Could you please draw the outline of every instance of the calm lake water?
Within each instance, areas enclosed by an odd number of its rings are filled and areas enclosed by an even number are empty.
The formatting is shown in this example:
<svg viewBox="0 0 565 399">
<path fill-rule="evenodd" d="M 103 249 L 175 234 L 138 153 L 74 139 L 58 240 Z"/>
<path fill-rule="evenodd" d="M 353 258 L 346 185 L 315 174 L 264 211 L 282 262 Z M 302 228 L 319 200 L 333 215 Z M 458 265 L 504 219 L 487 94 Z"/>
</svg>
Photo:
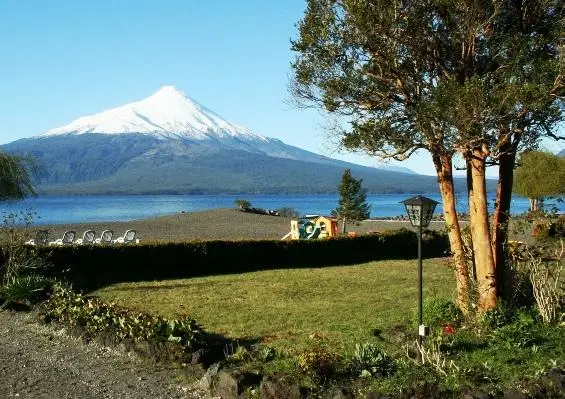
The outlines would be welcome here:
<svg viewBox="0 0 565 399">
<path fill-rule="evenodd" d="M 28 209 L 32 209 L 37 213 L 36 224 L 55 224 L 110 221 L 127 221 L 175 213 L 234 207 L 234 201 L 239 198 L 249 200 L 253 206 L 268 209 L 277 209 L 283 207 L 291 207 L 303 214 L 328 214 L 337 206 L 338 196 L 334 195 L 129 195 L 127 196 L 41 196 L 27 199 L 21 202 L 0 203 L 0 211 L 4 213 Z M 395 216 L 404 214 L 404 207 L 399 202 L 411 196 L 404 194 L 385 194 L 381 195 L 369 195 L 367 199 L 371 206 L 371 217 Z M 529 206 L 527 199 L 514 196 L 511 209 L 512 213 L 521 213 L 527 210 Z M 458 200 L 458 211 L 466 212 L 466 200 L 462 195 Z M 555 205 L 561 212 L 565 212 L 565 204 L 552 201 L 545 206 Z M 426 196 L 441 202 L 439 194 L 426 194 Z M 439 204 L 436 212 L 442 212 Z M 492 198 L 489 205 L 493 206 Z"/>
</svg>

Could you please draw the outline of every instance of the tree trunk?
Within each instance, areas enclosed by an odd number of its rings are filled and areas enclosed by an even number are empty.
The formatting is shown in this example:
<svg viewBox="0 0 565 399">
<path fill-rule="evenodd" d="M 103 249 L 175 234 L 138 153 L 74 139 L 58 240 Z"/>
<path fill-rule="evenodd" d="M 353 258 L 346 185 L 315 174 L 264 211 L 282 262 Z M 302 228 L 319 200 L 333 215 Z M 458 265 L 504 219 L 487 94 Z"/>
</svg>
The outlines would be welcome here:
<svg viewBox="0 0 565 399">
<path fill-rule="evenodd" d="M 485 163 L 488 152 L 485 147 L 472 149 L 470 163 L 471 169 L 472 189 L 469 194 L 473 202 L 469 204 L 470 210 L 470 214 L 471 232 L 473 244 L 473 251 L 476 270 L 478 297 L 478 306 L 481 311 L 487 311 L 496 307 L 497 301 L 496 269 L 494 261 L 494 257 L 492 249 L 489 222 L 485 176 Z"/>
<path fill-rule="evenodd" d="M 530 211 L 533 212 L 537 211 L 538 209 L 538 198 L 529 198 L 530 206 Z"/>
<path fill-rule="evenodd" d="M 516 156 L 514 151 L 506 152 L 509 149 L 501 147 L 502 153 L 499 159 L 499 173 L 496 197 L 496 205 L 493 216 L 492 227 L 492 245 L 494 257 L 494 262 L 496 270 L 497 296 L 510 301 L 512 292 L 512 277 L 510 274 L 510 269 L 507 263 L 505 247 L 507 242 L 510 214 L 510 207 L 512 194 L 513 176 L 513 172 Z"/>
<path fill-rule="evenodd" d="M 342 234 L 345 234 L 346 232 L 346 219 L 347 218 L 343 217 L 342 222 Z"/>
<path fill-rule="evenodd" d="M 458 305 L 462 311 L 466 313 L 468 309 L 469 291 L 469 280 L 468 265 L 465 258 L 464 249 L 458 217 L 455 204 L 455 193 L 453 179 L 452 154 L 442 154 L 433 157 L 435 167 L 438 178 L 438 182 L 442 198 L 442 203 L 444 216 L 449 238 L 455 272 L 457 287 L 457 299 Z"/>
</svg>

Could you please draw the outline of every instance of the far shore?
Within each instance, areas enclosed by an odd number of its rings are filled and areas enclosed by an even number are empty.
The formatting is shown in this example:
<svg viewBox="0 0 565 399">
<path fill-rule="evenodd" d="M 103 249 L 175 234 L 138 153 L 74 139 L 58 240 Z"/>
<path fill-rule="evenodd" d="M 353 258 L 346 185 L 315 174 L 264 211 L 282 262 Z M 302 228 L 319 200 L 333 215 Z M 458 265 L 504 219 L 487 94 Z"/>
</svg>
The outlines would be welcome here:
<svg viewBox="0 0 565 399">
<path fill-rule="evenodd" d="M 126 230 L 133 229 L 137 231 L 138 238 L 143 242 L 178 242 L 200 240 L 269 240 L 281 238 L 290 231 L 290 222 L 291 218 L 247 213 L 234 209 L 217 209 L 193 212 L 182 212 L 163 216 L 125 222 L 99 222 L 72 224 L 34 226 L 33 229 L 48 229 L 50 240 L 62 237 L 63 233 L 68 230 L 74 230 L 77 234 L 76 238 L 80 238 L 85 231 L 91 229 L 96 231 L 98 238 L 103 230 L 114 230 L 114 239 L 124 234 Z M 407 220 L 390 220 L 382 218 L 362 221 L 359 225 L 347 225 L 347 231 L 355 232 L 359 234 L 404 228 L 412 228 Z M 441 229 L 445 226 L 443 221 L 433 221 L 430 225 L 430 229 Z"/>
</svg>

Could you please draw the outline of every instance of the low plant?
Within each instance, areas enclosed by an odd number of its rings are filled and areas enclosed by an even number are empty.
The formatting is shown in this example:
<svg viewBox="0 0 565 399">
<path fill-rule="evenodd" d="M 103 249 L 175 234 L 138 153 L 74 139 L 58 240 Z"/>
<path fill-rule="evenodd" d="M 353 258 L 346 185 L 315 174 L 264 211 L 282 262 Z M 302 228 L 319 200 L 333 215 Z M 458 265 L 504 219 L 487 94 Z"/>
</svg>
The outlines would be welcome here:
<svg viewBox="0 0 565 399">
<path fill-rule="evenodd" d="M 274 349 L 270 347 L 265 345 L 264 347 L 263 345 L 259 351 L 259 355 L 261 360 L 267 362 L 272 360 L 275 356 L 275 351 Z"/>
<path fill-rule="evenodd" d="M 435 295 L 425 298 L 423 305 L 423 312 L 425 321 L 428 325 L 433 327 L 446 326 L 451 326 L 459 324 L 463 317 L 462 313 L 452 300 L 448 298 Z"/>
<path fill-rule="evenodd" d="M 528 263 L 529 275 L 535 299 L 538 306 L 538 310 L 544 322 L 548 323 L 552 323 L 558 320 L 562 316 L 561 311 L 565 287 L 561 277 L 561 273 L 563 269 L 563 256 L 565 252 L 565 248 L 563 240 L 561 238 L 561 248 L 555 251 L 554 258 L 544 259 L 533 251 L 526 249 Z"/>
<path fill-rule="evenodd" d="M 223 350 L 226 361 L 238 363 L 243 361 L 251 357 L 249 350 L 244 346 L 236 342 L 234 343 L 230 343 L 225 345 L 224 350 Z"/>
<path fill-rule="evenodd" d="M 523 311 L 517 313 L 516 320 L 512 323 L 503 326 L 493 332 L 493 336 L 497 343 L 509 349 L 516 348 L 526 348 L 540 343 L 542 339 L 538 333 L 538 329 L 534 318 L 530 313 Z"/>
<path fill-rule="evenodd" d="M 169 319 L 119 307 L 112 303 L 106 303 L 96 298 L 88 298 L 63 285 L 57 285 L 50 299 L 42 303 L 41 316 L 46 323 L 55 321 L 72 326 L 79 326 L 85 328 L 87 332 L 107 332 L 113 334 L 119 341 L 128 338 L 136 341 L 145 340 L 154 340 L 160 342 L 174 342 L 180 344 L 184 350 L 190 351 L 204 345 L 203 330 L 194 320 L 188 317 L 176 319 Z"/>
<path fill-rule="evenodd" d="M 496 329 L 506 325 L 510 323 L 514 320 L 516 310 L 509 304 L 505 300 L 501 300 L 497 303 L 496 307 L 480 315 L 482 323 L 489 329 Z"/>
<path fill-rule="evenodd" d="M 343 360 L 342 356 L 337 353 L 332 351 L 325 347 L 321 346 L 317 346 L 307 349 L 300 353 L 297 359 L 297 363 L 299 367 L 303 372 L 315 375 L 322 378 L 327 378 L 336 373 Z"/>
<path fill-rule="evenodd" d="M 355 349 L 350 360 L 350 366 L 353 371 L 363 376 L 388 376 L 392 374 L 396 367 L 394 360 L 383 350 L 380 347 L 373 343 L 364 343 L 360 344 L 356 344 Z"/>
<path fill-rule="evenodd" d="M 4 214 L 0 228 L 0 302 L 3 301 L 2 308 L 12 303 L 35 303 L 44 298 L 51 291 L 53 280 L 44 276 L 44 271 L 51 266 L 34 248 L 25 244 L 28 235 L 27 231 L 33 222 L 36 213 L 30 210 Z"/>
</svg>

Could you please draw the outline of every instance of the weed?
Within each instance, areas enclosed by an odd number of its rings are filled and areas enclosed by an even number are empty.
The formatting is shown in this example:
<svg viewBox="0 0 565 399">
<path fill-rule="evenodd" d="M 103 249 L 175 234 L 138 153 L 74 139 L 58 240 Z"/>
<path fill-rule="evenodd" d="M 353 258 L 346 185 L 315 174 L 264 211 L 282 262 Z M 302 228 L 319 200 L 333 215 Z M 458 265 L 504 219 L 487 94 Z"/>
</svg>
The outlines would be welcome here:
<svg viewBox="0 0 565 399">
<path fill-rule="evenodd" d="M 297 363 L 301 370 L 306 373 L 312 373 L 321 378 L 327 378 L 336 373 L 339 366 L 342 361 L 342 356 L 324 347 L 316 346 L 316 347 L 305 350 L 298 356 Z"/>
<path fill-rule="evenodd" d="M 394 360 L 383 350 L 373 343 L 365 343 L 361 344 L 356 344 L 355 349 L 351 357 L 350 366 L 353 371 L 361 375 L 376 376 L 388 376 L 392 374 L 396 367 Z"/>
</svg>

